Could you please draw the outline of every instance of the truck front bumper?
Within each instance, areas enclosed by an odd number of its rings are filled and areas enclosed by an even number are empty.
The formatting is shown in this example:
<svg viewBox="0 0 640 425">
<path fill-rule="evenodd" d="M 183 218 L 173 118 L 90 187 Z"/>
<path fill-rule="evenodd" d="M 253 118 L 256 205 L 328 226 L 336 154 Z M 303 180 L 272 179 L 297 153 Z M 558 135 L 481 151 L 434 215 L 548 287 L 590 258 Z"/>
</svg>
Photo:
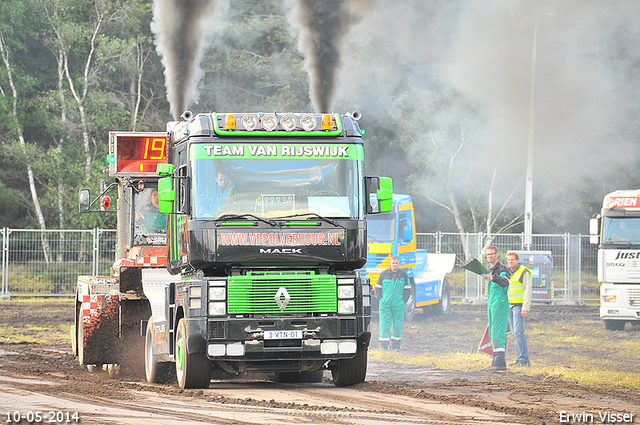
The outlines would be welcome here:
<svg viewBox="0 0 640 425">
<path fill-rule="evenodd" d="M 609 320 L 640 321 L 640 309 L 634 308 L 629 308 L 625 306 L 610 305 L 600 306 L 600 315 L 601 319 L 605 320 Z"/>
<path fill-rule="evenodd" d="M 302 359 L 307 360 L 328 360 L 354 357 L 365 334 L 367 334 L 366 347 L 370 338 L 370 332 L 357 331 L 363 327 L 356 316 L 343 317 L 280 318 L 275 319 L 235 318 L 220 320 L 208 319 L 206 351 L 210 360 L 234 360 L 257 361 Z M 283 339 L 265 339 L 266 331 L 300 331 L 301 338 Z"/>
</svg>

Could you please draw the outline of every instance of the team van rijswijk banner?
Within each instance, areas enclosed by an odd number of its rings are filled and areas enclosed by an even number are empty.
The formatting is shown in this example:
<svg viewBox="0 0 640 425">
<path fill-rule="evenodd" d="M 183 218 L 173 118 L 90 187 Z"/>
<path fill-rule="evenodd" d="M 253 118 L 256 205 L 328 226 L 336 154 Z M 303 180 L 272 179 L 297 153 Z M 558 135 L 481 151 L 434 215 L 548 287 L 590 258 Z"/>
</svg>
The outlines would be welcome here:
<svg viewBox="0 0 640 425">
<path fill-rule="evenodd" d="M 364 158 L 363 151 L 363 146 L 359 144 L 331 144 L 327 143 L 319 144 L 266 144 L 244 143 L 222 144 L 191 144 L 191 158 L 196 159 L 220 159 L 224 158 L 263 159 L 307 159 L 311 158 L 330 159 L 361 160 Z"/>
</svg>

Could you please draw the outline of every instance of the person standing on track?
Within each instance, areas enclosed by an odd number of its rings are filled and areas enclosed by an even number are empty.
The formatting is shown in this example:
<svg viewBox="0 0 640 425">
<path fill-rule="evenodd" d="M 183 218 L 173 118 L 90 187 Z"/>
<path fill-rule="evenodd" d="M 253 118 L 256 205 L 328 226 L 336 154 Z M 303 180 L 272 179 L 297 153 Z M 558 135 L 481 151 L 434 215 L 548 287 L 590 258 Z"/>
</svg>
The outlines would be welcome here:
<svg viewBox="0 0 640 425">
<path fill-rule="evenodd" d="M 490 371 L 507 370 L 505 355 L 506 343 L 506 335 L 509 317 L 509 301 L 507 292 L 511 275 L 509 268 L 499 262 L 499 252 L 496 246 L 490 246 L 485 247 L 485 255 L 491 267 L 488 275 L 483 276 L 487 283 L 487 308 L 490 340 L 494 353 L 492 365 L 488 370 Z"/>
<path fill-rule="evenodd" d="M 382 272 L 378 278 L 378 282 L 380 286 L 381 296 L 379 303 L 380 336 L 379 340 L 381 348 L 386 350 L 390 349 L 398 351 L 401 345 L 402 331 L 405 310 L 404 287 L 409 284 L 409 279 L 407 273 L 399 268 L 400 261 L 398 256 L 393 255 L 390 259 L 390 268 Z"/>
<path fill-rule="evenodd" d="M 512 273 L 509 284 L 508 295 L 510 306 L 509 322 L 515 338 L 515 345 L 516 359 L 513 366 L 521 367 L 530 365 L 526 335 L 525 334 L 525 320 L 531 308 L 532 290 L 532 280 L 531 271 L 526 267 L 519 263 L 520 256 L 517 252 L 511 251 L 506 253 L 507 264 Z"/>
</svg>

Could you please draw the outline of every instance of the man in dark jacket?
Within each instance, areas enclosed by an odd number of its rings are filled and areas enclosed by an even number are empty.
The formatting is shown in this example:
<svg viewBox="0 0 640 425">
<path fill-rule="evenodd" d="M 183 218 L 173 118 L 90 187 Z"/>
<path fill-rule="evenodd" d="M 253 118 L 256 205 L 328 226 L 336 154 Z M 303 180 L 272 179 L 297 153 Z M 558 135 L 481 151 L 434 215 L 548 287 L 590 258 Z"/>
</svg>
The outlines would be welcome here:
<svg viewBox="0 0 640 425">
<path fill-rule="evenodd" d="M 509 317 L 509 302 L 507 293 L 511 274 L 509 268 L 499 262 L 499 252 L 496 246 L 487 246 L 485 249 L 485 254 L 490 266 L 490 275 L 483 276 L 487 282 L 487 306 L 489 330 L 490 341 L 494 352 L 493 363 L 489 370 L 493 371 L 502 370 L 506 370 L 505 347 L 506 349 L 506 335 Z"/>
<path fill-rule="evenodd" d="M 397 256 L 390 257 L 390 269 L 384 270 L 380 275 L 378 279 L 379 290 L 381 291 L 381 298 L 379 303 L 380 333 L 379 341 L 382 349 L 389 349 L 390 343 L 393 350 L 399 350 L 401 343 L 402 333 L 402 329 L 405 311 L 404 288 L 409 282 L 408 274 L 399 268 L 400 261 Z"/>
</svg>

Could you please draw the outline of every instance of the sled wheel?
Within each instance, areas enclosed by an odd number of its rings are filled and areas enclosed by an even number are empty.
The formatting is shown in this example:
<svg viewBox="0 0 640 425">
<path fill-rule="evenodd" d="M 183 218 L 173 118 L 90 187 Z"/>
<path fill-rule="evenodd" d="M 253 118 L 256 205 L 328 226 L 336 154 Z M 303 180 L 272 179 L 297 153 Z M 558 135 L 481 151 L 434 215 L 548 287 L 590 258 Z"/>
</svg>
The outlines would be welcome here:
<svg viewBox="0 0 640 425">
<path fill-rule="evenodd" d="M 171 367 L 170 363 L 166 362 L 159 362 L 155 360 L 153 352 L 153 317 L 150 317 L 147 324 L 145 340 L 145 374 L 146 380 L 150 383 L 163 383 L 167 382 Z"/>
</svg>

